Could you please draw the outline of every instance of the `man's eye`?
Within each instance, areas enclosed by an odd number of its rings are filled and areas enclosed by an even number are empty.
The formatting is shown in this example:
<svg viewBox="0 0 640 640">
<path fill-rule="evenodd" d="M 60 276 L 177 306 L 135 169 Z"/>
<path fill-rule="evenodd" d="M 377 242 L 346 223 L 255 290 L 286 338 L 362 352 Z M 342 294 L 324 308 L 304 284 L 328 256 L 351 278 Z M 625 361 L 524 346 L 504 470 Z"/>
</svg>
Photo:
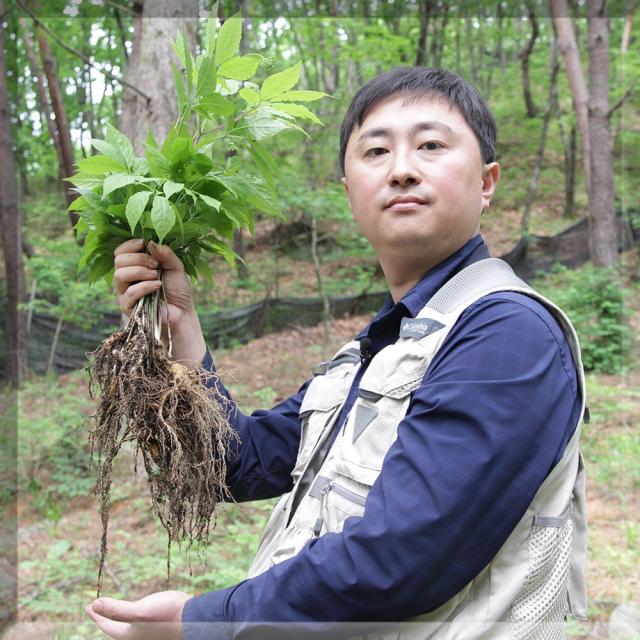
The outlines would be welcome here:
<svg viewBox="0 0 640 640">
<path fill-rule="evenodd" d="M 425 149 L 432 151 L 442 148 L 442 144 L 438 142 L 434 141 L 428 141 L 424 143 L 420 146 L 427 148 Z"/>
<path fill-rule="evenodd" d="M 378 147 L 379 148 L 374 148 L 367 150 L 366 154 L 364 155 L 369 156 L 376 156 L 381 155 L 387 151 L 385 150 L 387 149 Z"/>
</svg>

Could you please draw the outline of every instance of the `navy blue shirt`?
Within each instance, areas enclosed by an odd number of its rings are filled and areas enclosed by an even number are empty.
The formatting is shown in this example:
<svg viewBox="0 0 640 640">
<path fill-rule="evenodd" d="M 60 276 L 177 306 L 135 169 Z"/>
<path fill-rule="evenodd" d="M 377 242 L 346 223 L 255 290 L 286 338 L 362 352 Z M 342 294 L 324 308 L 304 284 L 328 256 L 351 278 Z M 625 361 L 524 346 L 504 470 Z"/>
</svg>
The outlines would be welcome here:
<svg viewBox="0 0 640 640">
<path fill-rule="evenodd" d="M 542 305 L 524 294 L 508 292 L 488 295 L 465 310 L 430 365 L 421 386 L 413 393 L 410 406 L 368 497 L 362 518 L 348 518 L 341 533 L 328 533 L 310 542 L 294 557 L 277 564 L 264 573 L 232 587 L 192 598 L 185 606 L 182 621 L 402 621 L 436 609 L 472 580 L 493 558 L 528 507 L 536 491 L 562 454 L 581 413 L 576 371 L 567 341 L 556 321 Z M 276 496 L 292 489 L 291 473 L 298 449 L 300 424 L 298 413 L 308 382 L 296 394 L 268 411 L 258 411 L 247 417 L 235 408 L 231 418 L 242 442 L 229 457 L 228 484 L 236 501 Z M 360 337 L 370 337 L 372 354 L 397 340 L 402 318 L 413 317 L 484 241 L 477 235 L 453 255 L 431 270 L 395 305 L 390 297 Z M 357 392 L 358 374 L 339 423 L 340 429 Z"/>
</svg>

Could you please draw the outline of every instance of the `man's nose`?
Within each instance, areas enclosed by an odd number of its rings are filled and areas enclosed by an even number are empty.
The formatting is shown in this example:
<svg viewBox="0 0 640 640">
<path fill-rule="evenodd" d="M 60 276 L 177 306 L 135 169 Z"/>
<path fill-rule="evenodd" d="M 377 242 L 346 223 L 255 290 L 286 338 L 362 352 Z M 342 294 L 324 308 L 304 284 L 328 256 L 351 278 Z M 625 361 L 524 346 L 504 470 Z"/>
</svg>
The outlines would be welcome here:
<svg viewBox="0 0 640 640">
<path fill-rule="evenodd" d="M 421 180 L 420 172 L 407 154 L 399 153 L 392 158 L 392 165 L 389 174 L 389 182 L 391 186 L 401 186 L 414 184 L 418 184 Z"/>
</svg>

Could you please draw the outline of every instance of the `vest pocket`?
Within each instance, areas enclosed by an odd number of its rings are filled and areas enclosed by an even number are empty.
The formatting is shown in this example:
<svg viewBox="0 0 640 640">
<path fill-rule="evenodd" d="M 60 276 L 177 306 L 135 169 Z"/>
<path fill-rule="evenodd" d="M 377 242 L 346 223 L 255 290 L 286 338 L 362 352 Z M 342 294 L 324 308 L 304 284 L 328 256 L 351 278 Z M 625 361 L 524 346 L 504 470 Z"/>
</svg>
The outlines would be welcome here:
<svg viewBox="0 0 640 640">
<path fill-rule="evenodd" d="M 526 579 L 520 594 L 511 607 L 511 638 L 538 637 L 537 633 L 541 633 L 540 637 L 564 637 L 564 620 L 568 610 L 567 586 L 571 557 L 573 530 L 572 507 L 570 503 L 560 516 L 552 517 L 538 515 L 534 516 L 528 542 L 529 564 Z"/>
<path fill-rule="evenodd" d="M 345 520 L 349 517 L 361 517 L 364 511 L 366 500 L 370 487 L 345 476 L 338 476 L 332 480 L 319 475 L 314 484 L 309 495 L 320 501 L 319 515 L 313 527 L 313 536 L 317 537 L 328 532 L 342 532 Z"/>
</svg>

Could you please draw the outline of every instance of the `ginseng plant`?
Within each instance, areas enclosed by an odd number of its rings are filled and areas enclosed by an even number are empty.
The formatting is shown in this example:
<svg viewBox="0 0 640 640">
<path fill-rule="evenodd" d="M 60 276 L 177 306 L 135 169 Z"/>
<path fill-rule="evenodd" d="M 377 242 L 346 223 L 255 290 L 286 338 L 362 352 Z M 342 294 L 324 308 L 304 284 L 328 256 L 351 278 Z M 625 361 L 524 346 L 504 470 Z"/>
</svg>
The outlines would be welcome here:
<svg viewBox="0 0 640 640">
<path fill-rule="evenodd" d="M 172 44 L 181 66 L 173 65 L 179 117 L 160 146 L 149 134 L 144 157 L 137 157 L 129 139 L 109 125 L 105 140 L 92 140 L 99 154 L 78 162 L 78 172 L 70 179 L 79 195 L 69 208 L 80 215 L 76 228 L 85 245 L 78 269 L 93 283 L 103 277 L 111 284 L 114 270 L 114 248 L 127 239 L 142 237 L 146 245 L 151 241 L 171 246 L 192 278 L 213 278 L 206 254 L 220 255 L 233 266 L 237 257 L 229 245 L 234 229 L 253 228 L 255 210 L 281 217 L 274 186 L 278 168 L 263 141 L 283 131 L 295 129 L 307 135 L 296 122 L 303 120 L 322 123 L 303 103 L 326 97 L 322 92 L 293 90 L 299 80 L 300 62 L 259 82 L 252 78 L 269 70 L 273 61 L 256 54 L 239 55 L 242 19 L 234 15 L 218 31 L 215 19 L 207 22 L 203 50 L 195 59 L 180 32 Z M 108 337 L 89 358 L 90 392 L 98 401 L 89 436 L 93 461 L 97 460 L 98 476 L 94 490 L 99 502 L 102 526 L 98 589 L 100 594 L 106 550 L 113 462 L 124 443 L 133 442 L 136 462 L 140 453 L 148 478 L 153 509 L 168 533 L 169 550 L 172 542 L 191 544 L 207 541 L 216 504 L 225 497 L 225 453 L 234 433 L 228 422 L 229 404 L 220 394 L 209 370 L 186 367 L 171 359 L 171 333 L 162 313 L 164 288 L 139 300 L 123 329 Z"/>
</svg>

